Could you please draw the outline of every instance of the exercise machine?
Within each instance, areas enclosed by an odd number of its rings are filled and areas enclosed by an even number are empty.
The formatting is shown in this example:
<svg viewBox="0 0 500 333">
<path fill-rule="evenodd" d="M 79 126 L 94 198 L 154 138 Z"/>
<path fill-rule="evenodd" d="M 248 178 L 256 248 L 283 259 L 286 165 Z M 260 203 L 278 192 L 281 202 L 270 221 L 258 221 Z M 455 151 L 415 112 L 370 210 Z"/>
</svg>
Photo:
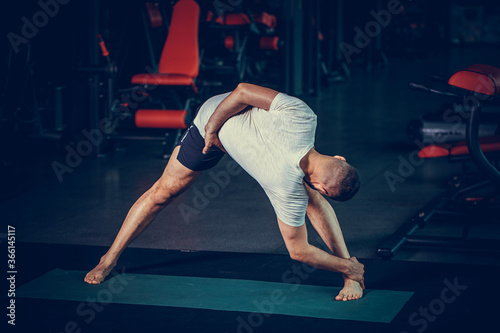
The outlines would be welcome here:
<svg viewBox="0 0 500 333">
<path fill-rule="evenodd" d="M 464 250 L 500 251 L 497 240 L 474 238 L 470 236 L 470 230 L 473 223 L 479 220 L 483 222 L 498 223 L 500 204 L 498 199 L 500 187 L 500 173 L 498 163 L 500 156 L 500 136 L 496 135 L 479 138 L 480 120 L 483 105 L 500 94 L 500 69 L 486 65 L 476 64 L 456 72 L 448 81 L 450 86 L 458 88 L 456 92 L 447 92 L 429 88 L 422 85 L 411 83 L 410 87 L 416 90 L 447 96 L 451 96 L 461 100 L 464 107 L 462 115 L 466 123 L 466 140 L 452 143 L 435 143 L 423 146 L 419 152 L 419 158 L 427 158 L 448 157 L 450 162 L 461 162 L 472 161 L 479 171 L 479 179 L 471 183 L 458 181 L 454 177 L 453 188 L 447 193 L 432 200 L 407 222 L 403 225 L 378 248 L 377 253 L 380 257 L 390 258 L 403 246 L 454 248 Z M 428 236 L 419 236 L 418 231 L 430 223 L 442 220 L 464 223 L 460 237 Z"/>
<path fill-rule="evenodd" d="M 277 20 L 276 16 L 269 13 L 264 10 L 253 13 L 247 7 L 242 6 L 230 12 L 208 10 L 204 27 L 204 42 L 203 46 L 204 56 L 201 66 L 202 70 L 207 77 L 218 77 L 225 76 L 230 85 L 250 80 L 255 82 L 260 79 L 269 60 L 282 46 L 282 42 L 276 33 Z"/>
</svg>

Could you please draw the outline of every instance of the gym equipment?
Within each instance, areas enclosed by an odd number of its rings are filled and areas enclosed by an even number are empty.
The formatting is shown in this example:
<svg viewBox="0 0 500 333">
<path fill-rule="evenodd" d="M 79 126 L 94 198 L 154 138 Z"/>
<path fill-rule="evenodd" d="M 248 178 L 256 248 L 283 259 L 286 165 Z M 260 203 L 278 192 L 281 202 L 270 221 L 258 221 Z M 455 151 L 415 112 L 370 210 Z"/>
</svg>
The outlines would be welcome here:
<svg viewBox="0 0 500 333">
<path fill-rule="evenodd" d="M 294 284 L 236 279 L 226 279 L 126 273 L 126 285 L 122 292 L 113 294 L 111 303 L 164 306 L 246 312 L 255 312 L 256 299 L 266 305 L 274 299 L 272 314 L 330 319 L 338 319 L 386 323 L 390 323 L 414 293 L 406 291 L 374 290 L 366 290 L 363 299 L 350 302 L 335 301 L 331 298 L 337 295 L 341 288 L 309 285 L 303 284 L 298 290 Z M 92 295 L 99 295 L 124 285 L 119 276 L 112 277 L 99 285 L 89 285 L 82 282 L 86 272 L 55 269 L 19 288 L 18 297 L 55 299 L 64 300 L 85 301 Z M 277 300 L 287 300 L 282 302 Z"/>
<path fill-rule="evenodd" d="M 205 43 L 203 48 L 205 52 L 202 67 L 203 72 L 210 76 L 229 75 L 232 80 L 231 84 L 242 82 L 250 78 L 257 81 L 263 72 L 265 65 L 269 62 L 270 52 L 277 52 L 281 46 L 281 41 L 275 33 L 277 22 L 276 16 L 263 11 L 259 13 L 251 13 L 248 9 L 237 12 L 215 14 L 209 9 L 206 19 Z"/>
<path fill-rule="evenodd" d="M 157 50 L 157 46 L 162 44 L 156 41 L 164 40 L 168 32 L 168 23 L 166 18 L 168 17 L 163 6 L 158 2 L 146 2 L 142 12 L 142 17 L 150 58 L 151 65 L 154 71 L 158 72 L 158 62 L 157 58 L 161 50 Z"/>
<path fill-rule="evenodd" d="M 469 234 L 470 228 L 474 220 L 489 221 L 493 223 L 498 223 L 498 212 L 500 205 L 497 199 L 500 188 L 500 173 L 497 162 L 500 156 L 500 136 L 494 136 L 479 138 L 479 122 L 483 104 L 500 93 L 500 69 L 490 66 L 480 64 L 471 66 L 455 73 L 448 82 L 451 86 L 459 88 L 458 93 L 453 93 L 440 91 L 416 84 L 409 84 L 413 89 L 460 98 L 467 113 L 466 138 L 465 142 L 451 143 L 436 143 L 422 148 L 419 153 L 420 158 L 431 158 L 447 156 L 451 162 L 472 160 L 481 173 L 481 179 L 471 184 L 465 184 L 455 181 L 454 186 L 449 192 L 431 201 L 378 248 L 377 254 L 384 258 L 391 258 L 396 251 L 406 244 L 418 246 L 447 247 L 472 250 L 499 251 L 498 241 L 490 239 L 471 238 Z M 464 226 L 460 237 L 422 236 L 414 235 L 417 231 L 432 221 L 440 219 L 462 222 Z"/>
<path fill-rule="evenodd" d="M 32 59 L 32 45 L 28 43 L 21 53 L 17 55 L 13 55 L 13 49 L 9 47 L 9 52 L 5 82 L 2 82 L 3 93 L 5 97 L 0 106 L 0 108 L 4 109 L 3 120 L 11 122 L 9 125 L 24 136 L 39 139 L 50 139 L 59 140 L 64 127 L 63 118 L 63 96 L 64 86 L 55 86 L 49 82 L 45 85 L 37 84 L 37 72 L 35 69 L 35 64 Z M 49 95 L 50 97 L 41 98 L 41 91 L 45 95 Z M 11 73 L 18 71 L 17 76 Z"/>
<path fill-rule="evenodd" d="M 453 104 L 453 109 L 449 108 L 444 112 L 435 112 L 423 115 L 419 118 L 410 120 L 407 127 L 407 134 L 410 141 L 426 144 L 435 143 L 448 143 L 462 141 L 466 139 L 466 124 L 463 120 L 464 108 L 459 105 Z M 481 118 L 478 134 L 480 138 L 491 136 L 500 135 L 500 112 L 483 112 Z M 498 111 L 498 109 L 492 109 L 492 111 Z"/>
<path fill-rule="evenodd" d="M 174 4 L 168 35 L 163 48 L 157 72 L 135 74 L 130 81 L 134 84 L 143 86 L 144 90 L 139 90 L 151 105 L 155 103 L 159 107 L 147 109 L 142 107 L 135 112 L 135 125 L 140 128 L 159 128 L 167 130 L 164 137 L 174 136 L 173 141 L 168 145 L 165 140 L 163 157 L 168 158 L 171 150 L 181 133 L 181 130 L 186 128 L 192 117 L 191 105 L 197 92 L 196 79 L 199 72 L 198 25 L 200 9 L 197 3 L 192 0 L 181 0 Z M 166 88 L 167 98 L 155 102 L 152 97 L 150 91 L 158 87 Z M 175 108 L 167 109 L 166 103 Z"/>
<path fill-rule="evenodd" d="M 326 24 L 325 30 L 328 38 L 320 38 L 321 44 L 325 44 L 326 50 L 320 50 L 322 79 L 323 84 L 328 85 L 337 82 L 342 82 L 350 79 L 351 74 L 342 52 L 341 46 L 340 46 L 344 38 L 344 0 L 337 0 L 335 1 L 324 1 L 323 4 L 325 10 L 322 12 L 330 19 L 325 19 L 321 20 Z M 335 13 L 333 20 L 330 15 L 333 11 Z"/>
</svg>

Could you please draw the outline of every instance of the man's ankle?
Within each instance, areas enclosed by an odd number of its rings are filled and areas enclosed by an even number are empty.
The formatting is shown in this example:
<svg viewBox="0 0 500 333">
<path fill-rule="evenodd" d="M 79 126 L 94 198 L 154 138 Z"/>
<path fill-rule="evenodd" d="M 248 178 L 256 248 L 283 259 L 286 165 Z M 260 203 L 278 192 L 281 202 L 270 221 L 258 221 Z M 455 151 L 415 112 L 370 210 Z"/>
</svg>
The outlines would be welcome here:
<svg viewBox="0 0 500 333">
<path fill-rule="evenodd" d="M 112 258 L 112 257 L 108 255 L 105 255 L 101 257 L 100 262 L 102 264 L 104 264 L 108 266 L 112 266 L 116 265 L 117 259 L 118 258 Z"/>
<path fill-rule="evenodd" d="M 342 266 L 339 272 L 342 273 L 342 277 L 347 276 L 348 272 L 349 274 L 351 270 L 351 263 L 349 260 L 349 259 L 340 258 L 342 261 Z"/>
</svg>

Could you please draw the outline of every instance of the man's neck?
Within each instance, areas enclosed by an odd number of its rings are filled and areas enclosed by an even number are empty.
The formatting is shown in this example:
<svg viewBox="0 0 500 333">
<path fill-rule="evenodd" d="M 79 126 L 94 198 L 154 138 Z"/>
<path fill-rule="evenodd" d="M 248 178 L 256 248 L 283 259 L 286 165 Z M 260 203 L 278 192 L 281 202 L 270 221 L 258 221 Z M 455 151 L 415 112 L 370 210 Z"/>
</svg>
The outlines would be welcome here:
<svg viewBox="0 0 500 333">
<path fill-rule="evenodd" d="M 311 148 L 301 160 L 300 159 L 299 165 L 303 171 L 306 179 L 309 179 L 311 174 L 314 172 L 314 165 L 313 160 L 319 156 L 320 154 L 313 148 Z"/>
</svg>

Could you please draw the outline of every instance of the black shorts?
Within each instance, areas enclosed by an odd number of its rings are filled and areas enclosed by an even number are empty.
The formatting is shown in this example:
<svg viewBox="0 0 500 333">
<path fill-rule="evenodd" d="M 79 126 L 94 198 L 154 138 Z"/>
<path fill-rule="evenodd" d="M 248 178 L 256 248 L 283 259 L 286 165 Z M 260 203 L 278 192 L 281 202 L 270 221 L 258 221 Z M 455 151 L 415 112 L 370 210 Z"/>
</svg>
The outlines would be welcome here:
<svg viewBox="0 0 500 333">
<path fill-rule="evenodd" d="M 177 158 L 179 162 L 189 169 L 195 171 L 203 171 L 213 167 L 221 160 L 225 153 L 218 147 L 212 146 L 207 154 L 203 154 L 202 152 L 205 145 L 205 141 L 194 124 L 192 124 L 183 134 L 180 140 L 177 144 L 180 148 Z"/>
</svg>

